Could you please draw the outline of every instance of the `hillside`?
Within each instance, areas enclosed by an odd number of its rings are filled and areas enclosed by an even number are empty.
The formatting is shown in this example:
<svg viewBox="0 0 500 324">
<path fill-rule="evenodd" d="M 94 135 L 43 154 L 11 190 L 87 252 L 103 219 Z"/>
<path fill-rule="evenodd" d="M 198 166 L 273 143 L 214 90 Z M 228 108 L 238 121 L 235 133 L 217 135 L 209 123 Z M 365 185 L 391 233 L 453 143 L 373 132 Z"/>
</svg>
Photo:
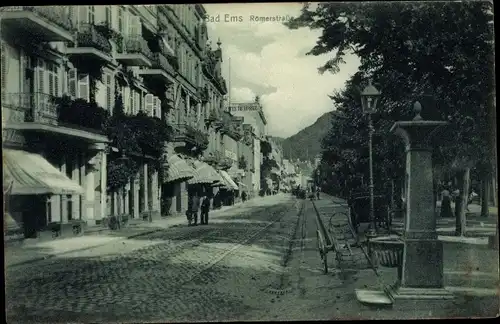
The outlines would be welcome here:
<svg viewBox="0 0 500 324">
<path fill-rule="evenodd" d="M 316 122 L 300 131 L 296 134 L 283 140 L 282 144 L 284 152 L 284 157 L 288 159 L 292 158 L 293 159 L 307 160 L 313 161 L 315 156 L 322 152 L 321 143 L 322 139 L 328 132 L 331 126 L 331 118 L 334 112 L 327 112 L 316 120 Z"/>
</svg>

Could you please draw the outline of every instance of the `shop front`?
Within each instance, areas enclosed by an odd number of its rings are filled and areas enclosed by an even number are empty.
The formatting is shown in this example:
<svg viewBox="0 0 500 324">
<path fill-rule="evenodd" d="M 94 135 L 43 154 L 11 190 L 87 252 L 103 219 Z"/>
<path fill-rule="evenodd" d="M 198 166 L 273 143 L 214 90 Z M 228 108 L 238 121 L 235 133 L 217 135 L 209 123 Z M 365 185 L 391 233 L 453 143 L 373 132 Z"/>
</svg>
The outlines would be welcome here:
<svg viewBox="0 0 500 324">
<path fill-rule="evenodd" d="M 49 218 L 51 210 L 50 200 L 54 195 L 71 197 L 75 196 L 82 197 L 85 193 L 85 189 L 47 161 L 42 155 L 20 149 L 3 149 L 4 165 L 4 188 L 8 188 L 5 193 L 6 203 L 5 214 L 10 223 L 15 223 L 23 230 L 24 238 L 37 238 L 43 236 L 42 232 L 48 230 L 50 235 L 58 236 L 68 231 L 81 233 L 83 224 L 59 220 L 55 222 Z"/>
</svg>

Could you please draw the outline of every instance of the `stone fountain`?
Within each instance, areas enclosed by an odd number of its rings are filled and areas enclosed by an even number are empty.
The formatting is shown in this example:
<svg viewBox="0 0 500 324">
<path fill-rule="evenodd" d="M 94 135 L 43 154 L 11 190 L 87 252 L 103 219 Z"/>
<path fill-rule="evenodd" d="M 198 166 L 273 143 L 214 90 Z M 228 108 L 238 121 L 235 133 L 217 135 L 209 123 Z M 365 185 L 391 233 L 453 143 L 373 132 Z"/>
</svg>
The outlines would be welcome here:
<svg viewBox="0 0 500 324">
<path fill-rule="evenodd" d="M 375 255 L 386 259 L 380 265 L 391 267 L 399 267 L 397 284 L 376 291 L 358 290 L 356 292 L 359 301 L 366 303 L 383 304 L 392 304 L 402 299 L 419 300 L 435 300 L 452 299 L 453 295 L 446 291 L 443 284 L 443 245 L 438 239 L 436 228 L 436 215 L 434 211 L 432 153 L 432 147 L 431 140 L 435 137 L 438 130 L 447 125 L 447 122 L 439 121 L 425 121 L 420 115 L 422 108 L 419 102 L 415 102 L 414 109 L 416 116 L 410 121 L 397 121 L 390 130 L 402 138 L 406 146 L 406 213 L 404 223 L 404 233 L 402 237 L 378 237 L 373 240 L 372 247 Z"/>
</svg>

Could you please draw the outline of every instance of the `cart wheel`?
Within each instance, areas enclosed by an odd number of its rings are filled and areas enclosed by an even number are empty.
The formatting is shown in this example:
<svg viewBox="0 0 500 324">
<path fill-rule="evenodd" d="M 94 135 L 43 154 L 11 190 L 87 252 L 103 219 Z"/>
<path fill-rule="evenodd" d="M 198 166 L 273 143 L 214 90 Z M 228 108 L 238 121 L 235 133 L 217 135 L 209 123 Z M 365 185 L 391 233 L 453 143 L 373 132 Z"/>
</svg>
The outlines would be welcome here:
<svg viewBox="0 0 500 324">
<path fill-rule="evenodd" d="M 324 267 L 324 274 L 327 274 L 328 272 L 328 266 L 327 257 L 327 253 L 324 253 L 323 259 Z"/>
</svg>

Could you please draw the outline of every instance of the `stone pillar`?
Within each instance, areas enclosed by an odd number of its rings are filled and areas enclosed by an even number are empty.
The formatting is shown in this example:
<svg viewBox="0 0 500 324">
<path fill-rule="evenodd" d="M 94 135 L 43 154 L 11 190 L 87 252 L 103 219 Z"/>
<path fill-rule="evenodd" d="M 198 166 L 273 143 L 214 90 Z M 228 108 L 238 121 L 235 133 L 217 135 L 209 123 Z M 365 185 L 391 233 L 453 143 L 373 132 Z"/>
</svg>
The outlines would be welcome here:
<svg viewBox="0 0 500 324">
<path fill-rule="evenodd" d="M 159 196 L 159 192 L 158 177 L 159 175 L 157 170 L 154 170 L 151 175 L 151 195 L 152 207 L 155 212 L 159 212 L 160 211 Z"/>
<path fill-rule="evenodd" d="M 133 197 L 133 218 L 138 219 L 140 216 L 140 208 L 139 204 L 140 200 L 139 198 L 140 188 L 140 172 L 138 172 L 133 180 L 133 187 L 132 191 Z"/>
<path fill-rule="evenodd" d="M 143 166 L 143 184 L 144 188 L 143 193 L 143 199 L 144 207 L 143 211 L 149 211 L 149 194 L 148 190 L 149 184 L 148 170 L 148 166 L 147 163 L 144 163 Z"/>
<path fill-rule="evenodd" d="M 82 152 L 80 155 L 80 168 L 79 170 L 80 184 L 84 190 L 84 191 L 80 197 L 79 202 L 80 200 L 81 219 L 86 221 L 88 217 L 86 206 L 87 206 L 87 202 L 86 185 L 87 185 L 86 180 L 86 154 Z"/>
<path fill-rule="evenodd" d="M 449 295 L 443 290 L 443 248 L 436 231 L 436 215 L 434 211 L 433 182 L 432 151 L 430 141 L 438 128 L 447 124 L 446 122 L 434 121 L 425 121 L 420 117 L 421 105 L 417 102 L 414 107 L 417 115 L 412 121 L 396 122 L 390 130 L 404 139 L 406 146 L 406 171 L 407 175 L 406 190 L 407 201 L 406 206 L 403 261 L 401 287 L 399 291 L 399 298 L 419 299 L 425 297 L 442 299 Z"/>
<path fill-rule="evenodd" d="M 95 170 L 90 164 L 85 170 L 85 200 L 84 209 L 87 221 L 89 225 L 95 225 L 95 194 Z"/>
<path fill-rule="evenodd" d="M 79 184 L 80 184 L 79 178 L 80 166 L 81 161 L 80 163 L 78 156 L 79 155 L 75 155 L 71 157 L 72 161 L 71 179 L 75 182 Z M 79 219 L 80 213 L 80 195 L 74 194 L 75 195 L 71 195 L 72 207 L 71 214 L 71 218 L 74 220 Z"/>
<path fill-rule="evenodd" d="M 61 195 L 60 198 L 61 203 L 60 207 L 61 213 L 61 222 L 63 223 L 67 223 L 68 221 L 68 196 L 66 195 Z M 63 155 L 63 161 L 61 167 L 61 172 L 66 175 L 67 161 L 67 155 Z"/>
<path fill-rule="evenodd" d="M 101 219 L 107 217 L 107 162 L 107 153 L 103 151 L 101 152 L 100 153 L 101 157 L 100 162 L 100 178 L 101 184 L 100 182 L 101 190 L 101 203 L 100 205 L 101 209 L 100 211 Z"/>
<path fill-rule="evenodd" d="M 187 209 L 188 205 L 188 200 L 187 181 L 180 183 L 180 193 L 179 197 L 181 202 L 180 204 L 181 208 L 180 212 L 184 214 Z"/>
<path fill-rule="evenodd" d="M 130 216 L 131 215 L 130 204 L 130 198 L 129 198 L 131 193 L 130 191 L 131 185 L 131 181 L 129 181 L 125 187 L 124 202 L 124 213 Z"/>
</svg>

